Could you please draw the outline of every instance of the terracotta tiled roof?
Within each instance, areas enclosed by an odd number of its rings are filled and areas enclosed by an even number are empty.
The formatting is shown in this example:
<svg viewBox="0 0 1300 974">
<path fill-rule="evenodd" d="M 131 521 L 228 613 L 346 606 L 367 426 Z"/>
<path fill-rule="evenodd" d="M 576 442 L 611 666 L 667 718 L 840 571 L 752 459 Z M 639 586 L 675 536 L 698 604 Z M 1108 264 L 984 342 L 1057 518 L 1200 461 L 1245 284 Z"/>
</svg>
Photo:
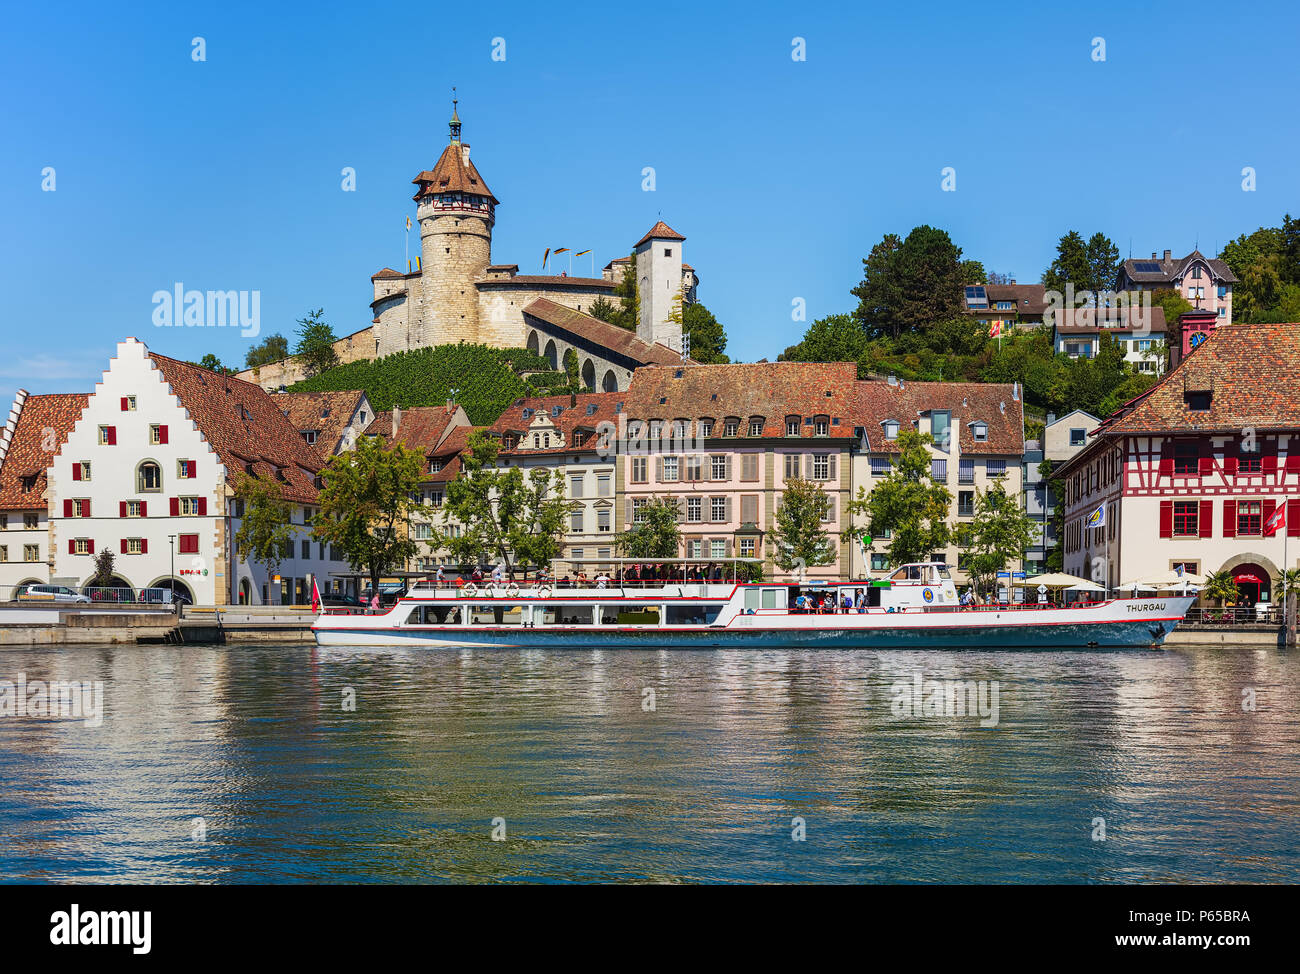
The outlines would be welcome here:
<svg viewBox="0 0 1300 974">
<path fill-rule="evenodd" d="M 301 503 L 314 503 L 318 495 L 313 476 L 322 466 L 321 460 L 269 394 L 255 384 L 208 370 L 149 351 L 149 356 L 225 467 L 232 486 L 250 462 L 258 475 L 279 483 L 284 499 Z M 270 475 L 272 464 L 283 472 L 284 480 L 278 481 Z"/>
<path fill-rule="evenodd" d="M 273 394 L 273 399 L 282 412 L 287 413 L 288 421 L 301 433 L 314 431 L 318 434 L 314 446 L 309 444 L 322 463 L 337 451 L 347 426 L 361 404 L 364 394 L 360 391 L 321 391 L 317 392 Z"/>
<path fill-rule="evenodd" d="M 618 424 L 617 404 L 625 400 L 624 393 L 584 393 L 573 395 L 523 398 L 512 403 L 488 430 L 495 435 L 524 434 L 530 431 L 535 416 L 542 414 L 564 435 L 564 445 L 533 449 L 530 438 L 522 438 L 518 449 L 502 451 L 503 455 L 518 455 L 561 454 L 591 452 L 597 428 L 603 423 Z M 577 445 L 575 435 L 578 431 L 584 433 L 584 445 Z"/>
<path fill-rule="evenodd" d="M 499 202 L 491 193 L 469 157 L 469 146 L 461 143 L 450 143 L 444 150 L 432 171 L 422 171 L 411 181 L 419 186 L 414 198 L 418 199 L 427 194 L 459 192 L 488 197 L 495 204 Z"/>
<path fill-rule="evenodd" d="M 366 435 L 382 437 L 390 449 L 394 442 L 400 442 L 408 449 L 419 451 L 428 456 L 434 455 L 448 433 L 458 408 L 445 406 L 435 407 L 414 407 L 401 410 L 396 437 L 393 436 L 392 424 L 394 412 L 390 410 L 380 411 L 366 430 Z"/>
<path fill-rule="evenodd" d="M 1218 326 L 1207 340 L 1150 389 L 1103 420 L 1095 435 L 1130 433 L 1169 433 L 1200 431 L 1240 431 L 1245 428 L 1300 430 L 1300 334 L 1300 323 L 1277 324 L 1235 324 Z M 1188 392 L 1211 392 L 1209 410 L 1192 410 Z"/>
<path fill-rule="evenodd" d="M 1100 310 L 1102 320 L 1098 321 L 1098 308 L 1055 309 L 1045 317 L 1045 322 L 1053 326 L 1057 332 L 1064 334 L 1090 334 L 1105 330 L 1120 330 L 1127 331 L 1135 327 L 1130 314 L 1131 309 L 1119 307 Z M 1153 305 L 1149 310 L 1149 322 L 1145 323 L 1152 334 L 1163 334 L 1167 331 L 1163 306 Z M 1068 319 L 1069 324 L 1057 324 L 1063 317 Z M 1139 322 L 1136 327 L 1141 327 L 1143 323 Z"/>
<path fill-rule="evenodd" d="M 901 432 L 913 427 L 922 411 L 948 410 L 957 433 L 959 447 L 962 453 L 1019 456 L 1024 453 L 1023 404 L 1012 385 L 983 383 L 905 382 L 893 385 L 885 381 L 872 380 L 857 382 L 857 399 L 854 424 L 865 428 L 870 451 L 874 453 L 899 453 L 897 440 L 885 440 L 883 424 L 888 420 L 899 422 Z M 971 424 L 981 422 L 987 425 L 987 440 L 975 441 Z"/>
<path fill-rule="evenodd" d="M 681 355 L 664 345 L 647 343 L 630 331 L 574 310 L 544 298 L 538 298 L 523 308 L 524 314 L 541 320 L 620 354 L 640 364 L 664 364 L 681 362 Z"/>
<path fill-rule="evenodd" d="M 4 459 L 0 463 L 0 510 L 32 510 L 45 508 L 46 472 L 55 454 L 60 449 L 88 403 L 89 395 L 72 394 L 29 395 L 23 404 L 14 433 Z M 32 477 L 30 490 L 23 490 L 23 481 Z M 53 436 L 47 435 L 47 430 L 53 431 Z"/>
<path fill-rule="evenodd" d="M 384 267 L 379 271 L 372 275 L 371 280 L 386 278 L 401 278 L 405 276 L 401 273 L 388 267 Z"/>
<path fill-rule="evenodd" d="M 648 231 L 644 237 L 639 240 L 635 246 L 638 247 L 650 240 L 655 239 L 670 239 L 683 240 L 687 238 L 678 233 L 661 220 L 660 220 Z"/>
<path fill-rule="evenodd" d="M 656 366 L 637 369 L 624 397 L 629 420 L 663 420 L 666 425 L 677 419 L 698 420 L 705 418 L 714 420 L 714 436 L 722 435 L 725 418 L 739 418 L 739 438 L 748 438 L 750 418 L 764 417 L 763 437 L 784 437 L 786 415 L 797 415 L 802 419 L 823 415 L 831 417 L 830 438 L 852 438 L 854 424 L 852 413 L 856 398 L 856 363 L 819 363 L 781 362 L 746 364 Z"/>
<path fill-rule="evenodd" d="M 599 288 L 606 291 L 611 291 L 616 287 L 613 282 L 600 278 L 588 278 L 563 275 L 516 275 L 511 277 L 499 278 L 478 278 L 475 283 L 481 289 L 503 289 L 522 285 L 527 286 L 561 290 L 567 287 Z"/>
<path fill-rule="evenodd" d="M 469 437 L 473 432 L 488 428 L 480 426 L 458 426 L 450 431 L 444 440 L 427 455 L 429 460 L 442 459 L 442 468 L 435 472 L 428 472 L 426 467 L 425 482 L 443 483 L 456 479 L 461 470 L 461 454 L 466 450 Z"/>
</svg>

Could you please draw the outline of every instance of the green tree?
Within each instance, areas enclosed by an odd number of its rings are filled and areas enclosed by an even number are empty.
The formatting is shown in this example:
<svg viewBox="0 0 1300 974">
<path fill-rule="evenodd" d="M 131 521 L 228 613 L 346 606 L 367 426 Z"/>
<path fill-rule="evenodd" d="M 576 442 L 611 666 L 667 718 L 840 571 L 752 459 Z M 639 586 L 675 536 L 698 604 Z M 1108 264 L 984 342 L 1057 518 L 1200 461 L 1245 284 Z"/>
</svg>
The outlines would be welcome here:
<svg viewBox="0 0 1300 974">
<path fill-rule="evenodd" d="M 774 563 L 785 572 L 797 571 L 802 577 L 807 568 L 831 564 L 836 556 L 836 549 L 823 524 L 829 513 L 830 499 L 820 483 L 797 478 L 786 481 L 780 505 L 775 514 L 771 537 Z"/>
<path fill-rule="evenodd" d="M 634 250 L 628 262 L 623 265 L 623 273 L 616 283 L 614 294 L 618 301 L 618 308 L 611 319 L 603 319 L 631 331 L 636 331 L 640 313 L 640 298 L 636 272 L 636 255 Z"/>
<path fill-rule="evenodd" d="M 589 307 L 587 313 L 591 316 L 611 324 L 618 324 L 619 308 L 602 295 L 596 298 Z"/>
<path fill-rule="evenodd" d="M 722 325 L 710 311 L 702 304 L 697 302 L 686 306 L 681 315 L 683 333 L 690 335 L 690 356 L 693 361 L 705 364 L 726 364 L 731 361 L 726 354 L 727 336 Z"/>
<path fill-rule="evenodd" d="M 778 357 L 778 361 L 831 362 L 862 361 L 868 352 L 869 342 L 866 332 L 856 318 L 847 314 L 838 314 L 815 320 L 808 328 L 801 342 L 788 348 Z"/>
<path fill-rule="evenodd" d="M 1045 556 L 1043 568 L 1045 572 L 1064 572 L 1063 557 L 1064 551 L 1062 543 L 1064 536 L 1064 484 L 1054 476 L 1054 465 L 1052 460 L 1045 459 L 1039 463 L 1038 471 L 1047 489 L 1047 496 L 1054 500 L 1051 516 L 1051 533 L 1057 540 L 1055 545 L 1046 548 L 1048 535 L 1044 534 Z"/>
<path fill-rule="evenodd" d="M 1026 512 L 1018 496 L 1008 495 L 1000 480 L 981 492 L 977 492 L 974 517 L 968 526 L 968 571 L 977 590 L 984 592 L 991 591 L 996 581 L 997 572 L 1007 570 L 1012 563 L 1021 559 L 1035 538 L 1037 524 Z"/>
<path fill-rule="evenodd" d="M 1233 602 L 1239 597 L 1239 590 L 1231 571 L 1225 570 L 1211 573 L 1207 575 L 1205 584 L 1201 591 L 1202 598 L 1218 601 L 1221 607 L 1225 606 L 1228 602 Z"/>
<path fill-rule="evenodd" d="M 961 251 L 943 230 L 925 225 L 914 228 L 901 243 L 895 235 L 887 235 L 863 261 L 864 279 L 850 292 L 860 300 L 855 315 L 871 336 L 888 335 L 896 338 L 906 332 L 920 331 L 933 321 L 958 315 L 962 312 L 962 290 L 964 279 Z"/>
<path fill-rule="evenodd" d="M 889 556 L 894 565 L 929 560 L 931 554 L 947 548 L 952 536 L 947 520 L 952 498 L 947 488 L 933 479 L 929 448 L 933 443 L 932 436 L 905 429 L 896 440 L 900 452 L 890 473 L 868 493 L 860 486 L 857 496 L 848 506 L 850 524 L 860 516 L 868 520 L 867 530 L 872 537 L 880 538 L 890 531 Z M 857 532 L 850 527 L 842 534 L 846 541 Z"/>
<path fill-rule="evenodd" d="M 323 318 L 323 309 L 317 309 L 299 320 L 298 342 L 294 354 L 303 364 L 309 376 L 325 372 L 339 364 L 338 356 L 333 346 L 337 339 L 332 328 Z"/>
<path fill-rule="evenodd" d="M 225 366 L 219 358 L 214 353 L 208 353 L 196 364 L 200 367 L 218 373 L 227 375 L 234 374 L 236 370 Z"/>
<path fill-rule="evenodd" d="M 671 498 L 652 498 L 638 510 L 636 519 L 630 528 L 618 536 L 617 546 L 625 557 L 650 560 L 677 558 L 680 548 L 680 537 L 678 504 Z"/>
<path fill-rule="evenodd" d="M 498 468 L 499 442 L 481 430 L 474 432 L 468 440 L 466 452 L 461 456 L 462 472 L 458 478 L 448 483 L 442 513 L 442 530 L 435 530 L 430 546 L 445 549 L 461 563 L 499 562 L 513 579 L 517 567 L 544 567 L 560 554 L 568 506 L 564 496 L 564 474 L 537 467 L 526 474 L 519 466 Z M 457 537 L 444 529 L 455 523 L 462 529 Z"/>
<path fill-rule="evenodd" d="M 92 587 L 107 587 L 111 584 L 115 571 L 115 555 L 111 548 L 104 547 L 96 555 L 94 561 L 94 573 L 87 584 Z"/>
<path fill-rule="evenodd" d="M 283 360 L 289 357 L 289 349 L 287 339 L 282 335 L 278 333 L 267 336 L 260 344 L 252 346 L 246 354 L 245 367 L 249 369 L 256 368 Z"/>
<path fill-rule="evenodd" d="M 235 498 L 242 503 L 243 512 L 239 529 L 235 537 L 235 543 L 242 559 L 258 562 L 265 566 L 269 577 L 275 575 L 294 538 L 294 533 L 291 526 L 292 510 L 276 483 L 244 474 L 235 484 Z"/>
<path fill-rule="evenodd" d="M 354 449 L 332 457 L 323 473 L 324 486 L 319 495 L 319 510 L 313 521 L 316 538 L 335 546 L 355 571 L 365 571 L 369 575 L 371 591 L 377 593 L 380 579 L 386 572 L 402 568 L 418 553 L 419 547 L 409 536 L 409 519 L 421 508 L 417 500 L 423 468 L 423 456 L 399 443 L 387 450 L 378 437 L 362 436 Z"/>
<path fill-rule="evenodd" d="M 1071 230 L 1058 241 L 1056 257 L 1043 276 L 1043 283 L 1047 289 L 1065 293 L 1067 283 L 1073 283 L 1077 298 L 1113 289 L 1116 283 L 1119 265 L 1119 251 L 1112 241 L 1102 233 L 1094 233 L 1086 242 L 1078 232 Z"/>
</svg>

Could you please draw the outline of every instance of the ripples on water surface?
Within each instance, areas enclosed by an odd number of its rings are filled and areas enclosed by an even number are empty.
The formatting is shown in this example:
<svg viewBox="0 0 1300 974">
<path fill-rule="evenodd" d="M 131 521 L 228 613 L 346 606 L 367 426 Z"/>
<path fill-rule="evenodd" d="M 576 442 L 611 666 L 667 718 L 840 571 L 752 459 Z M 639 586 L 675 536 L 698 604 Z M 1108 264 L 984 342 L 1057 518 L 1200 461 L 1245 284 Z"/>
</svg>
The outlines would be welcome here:
<svg viewBox="0 0 1300 974">
<path fill-rule="evenodd" d="M 1298 658 L 1294 652 L 1246 649 L 1115 653 L 419 651 L 378 653 L 293 647 L 237 647 L 0 649 L 0 678 L 104 680 L 106 719 L 96 730 L 73 720 L 0 718 L 0 880 L 115 882 L 744 881 L 908 882 L 1300 882 Z M 890 686 L 920 670 L 930 679 L 1000 680 L 1000 723 L 993 729 L 966 718 L 895 718 Z M 492 819 L 505 818 L 507 841 L 491 842 Z M 795 816 L 806 820 L 807 841 L 790 840 Z M 207 841 L 190 840 L 195 816 L 205 819 Z M 1241 711 L 1246 687 L 1257 693 L 1256 712 Z M 1106 842 L 1091 839 L 1097 816 L 1106 818 Z M 347 687 L 356 691 L 355 713 L 340 706 Z M 656 710 L 643 711 L 643 689 L 656 691 Z"/>
</svg>

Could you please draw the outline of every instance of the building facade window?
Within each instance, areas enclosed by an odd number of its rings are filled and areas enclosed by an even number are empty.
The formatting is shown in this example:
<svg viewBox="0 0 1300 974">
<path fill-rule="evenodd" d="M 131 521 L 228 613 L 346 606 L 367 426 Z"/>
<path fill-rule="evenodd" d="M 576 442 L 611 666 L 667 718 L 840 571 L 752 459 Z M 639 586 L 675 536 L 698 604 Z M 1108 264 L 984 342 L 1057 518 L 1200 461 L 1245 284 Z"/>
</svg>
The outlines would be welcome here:
<svg viewBox="0 0 1300 974">
<path fill-rule="evenodd" d="M 1260 501 L 1238 501 L 1237 506 L 1237 536 L 1259 536 L 1262 532 L 1262 506 Z"/>
<path fill-rule="evenodd" d="M 631 481 L 634 483 L 647 483 L 647 457 L 633 457 L 631 460 Z"/>
<path fill-rule="evenodd" d="M 942 482 L 947 482 L 947 459 L 933 458 L 931 464 L 931 473 L 932 479 Z"/>
<path fill-rule="evenodd" d="M 1173 506 L 1173 532 L 1174 536 L 1195 537 L 1199 535 L 1199 501 L 1174 501 Z"/>
<path fill-rule="evenodd" d="M 714 523 L 728 521 L 727 512 L 727 498 L 723 497 L 713 497 L 710 502 L 711 508 L 711 519 Z"/>
<path fill-rule="evenodd" d="M 691 523 L 697 523 L 702 522 L 702 500 L 698 497 L 689 497 L 687 500 L 687 521 Z"/>
</svg>

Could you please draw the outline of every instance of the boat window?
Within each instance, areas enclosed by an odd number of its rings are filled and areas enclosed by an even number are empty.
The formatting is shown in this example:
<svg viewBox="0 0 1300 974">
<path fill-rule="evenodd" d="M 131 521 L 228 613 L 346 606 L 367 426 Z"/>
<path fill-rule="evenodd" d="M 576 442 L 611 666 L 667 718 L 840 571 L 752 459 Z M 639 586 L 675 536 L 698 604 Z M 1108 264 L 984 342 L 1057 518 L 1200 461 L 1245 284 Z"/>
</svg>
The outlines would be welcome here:
<svg viewBox="0 0 1300 974">
<path fill-rule="evenodd" d="M 781 590 L 775 589 L 764 589 L 762 592 L 762 609 L 775 609 L 780 606 Z"/>
<path fill-rule="evenodd" d="M 538 625 L 590 625 L 594 622 L 593 606 L 587 605 L 553 604 L 535 608 L 535 618 Z"/>
<path fill-rule="evenodd" d="M 632 625 L 655 626 L 659 624 L 660 618 L 659 606 L 645 606 L 638 609 L 621 609 L 618 614 L 617 621 L 619 625 Z"/>
<path fill-rule="evenodd" d="M 493 625 L 516 626 L 521 624 L 524 609 L 520 606 L 510 606 L 499 604 L 478 604 L 471 607 L 471 623 L 475 625 Z"/>
<path fill-rule="evenodd" d="M 670 605 L 666 607 L 666 622 L 671 625 L 709 625 L 716 621 L 723 606 L 715 604 L 704 605 L 700 604 L 693 605 Z"/>
<path fill-rule="evenodd" d="M 744 591 L 744 609 L 749 610 L 758 609 L 760 604 L 760 590 L 752 588 L 746 588 Z"/>
<path fill-rule="evenodd" d="M 942 566 L 938 570 L 940 578 L 946 580 L 951 578 L 949 570 L 946 566 Z"/>
</svg>

